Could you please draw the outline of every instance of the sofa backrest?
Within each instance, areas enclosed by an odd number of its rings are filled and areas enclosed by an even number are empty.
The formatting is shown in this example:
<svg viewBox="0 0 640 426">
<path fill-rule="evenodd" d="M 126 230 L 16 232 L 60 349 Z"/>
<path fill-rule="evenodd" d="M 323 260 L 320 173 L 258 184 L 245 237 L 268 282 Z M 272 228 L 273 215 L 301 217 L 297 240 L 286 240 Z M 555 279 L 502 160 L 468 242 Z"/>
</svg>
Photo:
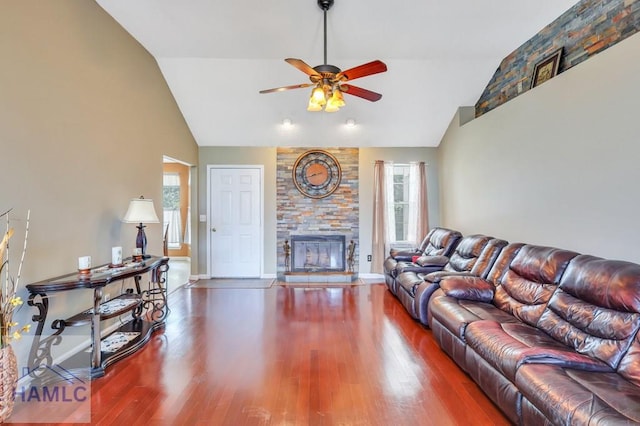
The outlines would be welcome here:
<svg viewBox="0 0 640 426">
<path fill-rule="evenodd" d="M 510 243 L 502 249 L 487 276 L 486 279 L 492 283 L 494 287 L 498 285 L 499 281 L 508 269 L 510 263 L 524 245 L 523 243 Z"/>
<path fill-rule="evenodd" d="M 522 245 L 510 262 L 502 262 L 503 271 L 492 271 L 496 280 L 496 288 L 493 302 L 497 307 L 530 325 L 535 326 L 549 301 L 569 263 L 579 253 L 550 247 Z"/>
<path fill-rule="evenodd" d="M 460 232 L 444 228 L 435 227 L 431 230 L 423 241 L 419 248 L 424 255 L 433 256 L 443 256 L 450 257 L 462 236 Z"/>
<path fill-rule="evenodd" d="M 572 260 L 537 324 L 538 328 L 543 330 L 555 339 L 573 348 L 578 352 L 604 362 L 615 369 L 632 343 L 640 327 L 640 265 L 622 261 L 607 260 L 587 255 L 580 255 Z M 621 369 L 621 374 L 630 374 L 629 363 L 625 363 Z M 635 371 L 640 361 L 640 354 L 630 355 L 635 361 Z M 631 374 L 637 379 L 639 373 L 636 371 Z"/>
<path fill-rule="evenodd" d="M 449 259 L 448 263 L 444 266 L 443 270 L 453 272 L 471 271 L 476 261 L 489 241 L 491 240 L 491 237 L 477 234 L 465 236 L 459 241 Z"/>
<path fill-rule="evenodd" d="M 471 274 L 482 278 L 486 278 L 501 252 L 508 244 L 508 242 L 504 240 L 492 238 L 485 246 L 471 270 Z"/>
<path fill-rule="evenodd" d="M 499 252 L 507 243 L 506 241 L 495 239 L 489 236 L 477 234 L 463 237 L 459 242 L 450 257 L 448 262 L 442 270 L 450 272 L 469 272 L 477 276 L 484 278 L 495 260 Z"/>
</svg>

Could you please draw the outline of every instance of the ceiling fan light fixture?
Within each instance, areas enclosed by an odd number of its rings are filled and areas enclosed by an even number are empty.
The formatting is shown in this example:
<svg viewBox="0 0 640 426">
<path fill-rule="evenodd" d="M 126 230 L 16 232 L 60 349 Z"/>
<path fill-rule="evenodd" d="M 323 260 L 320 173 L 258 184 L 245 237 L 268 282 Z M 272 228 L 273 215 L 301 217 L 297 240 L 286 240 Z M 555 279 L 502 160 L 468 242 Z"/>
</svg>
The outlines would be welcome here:
<svg viewBox="0 0 640 426">
<path fill-rule="evenodd" d="M 313 96 L 309 99 L 308 107 L 307 105 L 307 111 L 315 112 L 320 111 L 322 111 L 323 108 L 322 105 L 321 105 L 314 101 Z"/>
<path fill-rule="evenodd" d="M 344 101 L 340 92 L 338 88 L 334 88 L 331 96 L 329 99 L 325 108 L 325 112 L 334 112 L 338 111 L 341 107 L 345 105 Z"/>
<path fill-rule="evenodd" d="M 311 96 L 311 99 L 317 104 L 321 106 L 324 106 L 327 102 L 324 89 L 320 84 L 313 89 Z"/>
<path fill-rule="evenodd" d="M 327 104 L 324 110 L 326 112 L 337 112 L 339 109 L 339 107 L 330 100 Z"/>
<path fill-rule="evenodd" d="M 336 86 L 333 90 L 332 95 L 329 101 L 330 102 L 334 104 L 339 108 L 340 108 L 346 105 L 343 98 L 342 93 L 339 87 Z"/>
</svg>

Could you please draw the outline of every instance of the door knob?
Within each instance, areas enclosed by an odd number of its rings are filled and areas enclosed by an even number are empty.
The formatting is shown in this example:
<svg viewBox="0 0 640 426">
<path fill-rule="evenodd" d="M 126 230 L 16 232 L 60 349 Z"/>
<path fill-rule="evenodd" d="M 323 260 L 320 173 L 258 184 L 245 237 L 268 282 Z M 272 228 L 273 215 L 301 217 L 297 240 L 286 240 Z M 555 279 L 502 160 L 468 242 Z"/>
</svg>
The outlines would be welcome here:
<svg viewBox="0 0 640 426">
<path fill-rule="evenodd" d="M 216 228 L 212 228 L 211 230 L 212 232 L 216 232 L 217 231 Z"/>
</svg>

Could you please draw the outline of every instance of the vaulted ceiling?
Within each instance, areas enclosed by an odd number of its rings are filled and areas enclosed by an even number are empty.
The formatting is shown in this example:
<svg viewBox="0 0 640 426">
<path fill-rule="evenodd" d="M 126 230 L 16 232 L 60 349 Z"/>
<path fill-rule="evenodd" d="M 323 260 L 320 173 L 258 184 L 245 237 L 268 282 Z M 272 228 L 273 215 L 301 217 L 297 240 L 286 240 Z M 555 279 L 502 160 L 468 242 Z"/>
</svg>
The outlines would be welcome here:
<svg viewBox="0 0 640 426">
<path fill-rule="evenodd" d="M 501 0 L 477 1 L 408 0 L 400 2 L 377 0 L 337 0 L 328 13 L 328 62 L 344 70 L 378 58 L 387 64 L 388 72 L 359 79 L 354 84 L 383 94 L 383 99 L 374 103 L 345 94 L 346 106 L 336 113 L 306 111 L 310 88 L 260 95 L 258 90 L 308 82 L 307 76 L 284 61 L 287 57 L 300 58 L 312 66 L 323 64 L 323 13 L 315 0 L 183 0 L 95 0 L 154 56 L 199 146 L 437 146 L 458 107 L 475 104 L 502 59 L 573 5 L 576 0 L 548 0 L 526 1 Z M 281 124 L 286 117 L 294 125 L 287 129 Z M 355 119 L 356 127 L 347 128 L 346 119 Z"/>
</svg>

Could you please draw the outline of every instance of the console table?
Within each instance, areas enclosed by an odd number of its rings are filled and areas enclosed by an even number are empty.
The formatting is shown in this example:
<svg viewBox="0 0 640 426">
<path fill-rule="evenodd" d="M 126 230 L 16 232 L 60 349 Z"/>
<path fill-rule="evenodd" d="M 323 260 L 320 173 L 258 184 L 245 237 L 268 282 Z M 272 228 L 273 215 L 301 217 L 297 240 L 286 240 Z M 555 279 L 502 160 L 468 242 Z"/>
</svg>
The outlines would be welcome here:
<svg viewBox="0 0 640 426">
<path fill-rule="evenodd" d="M 93 269 L 87 274 L 73 273 L 45 280 L 25 286 L 29 292 L 28 305 L 38 308 L 38 314 L 32 316 L 32 320 L 38 323 L 29 356 L 29 369 L 32 379 L 43 379 L 53 369 L 52 347 L 61 345 L 63 332 L 70 327 L 89 325 L 91 332 L 90 347 L 71 356 L 61 369 L 77 376 L 80 364 L 90 368 L 90 379 L 103 376 L 107 366 L 137 351 L 147 343 L 154 330 L 163 327 L 168 313 L 167 292 L 166 283 L 169 257 L 153 257 L 136 262 L 128 258 L 121 267 L 101 266 Z M 42 336 L 51 304 L 55 294 L 79 289 L 93 290 L 93 306 L 69 317 L 61 319 L 54 319 L 51 323 L 52 335 Z M 104 289 L 111 284 L 122 281 L 132 277 L 135 286 L 108 300 L 103 300 Z M 102 321 L 122 315 L 131 312 L 131 319 L 106 336 L 102 336 L 101 327 Z M 141 283 L 144 274 L 149 274 L 148 284 L 144 287 Z"/>
</svg>

